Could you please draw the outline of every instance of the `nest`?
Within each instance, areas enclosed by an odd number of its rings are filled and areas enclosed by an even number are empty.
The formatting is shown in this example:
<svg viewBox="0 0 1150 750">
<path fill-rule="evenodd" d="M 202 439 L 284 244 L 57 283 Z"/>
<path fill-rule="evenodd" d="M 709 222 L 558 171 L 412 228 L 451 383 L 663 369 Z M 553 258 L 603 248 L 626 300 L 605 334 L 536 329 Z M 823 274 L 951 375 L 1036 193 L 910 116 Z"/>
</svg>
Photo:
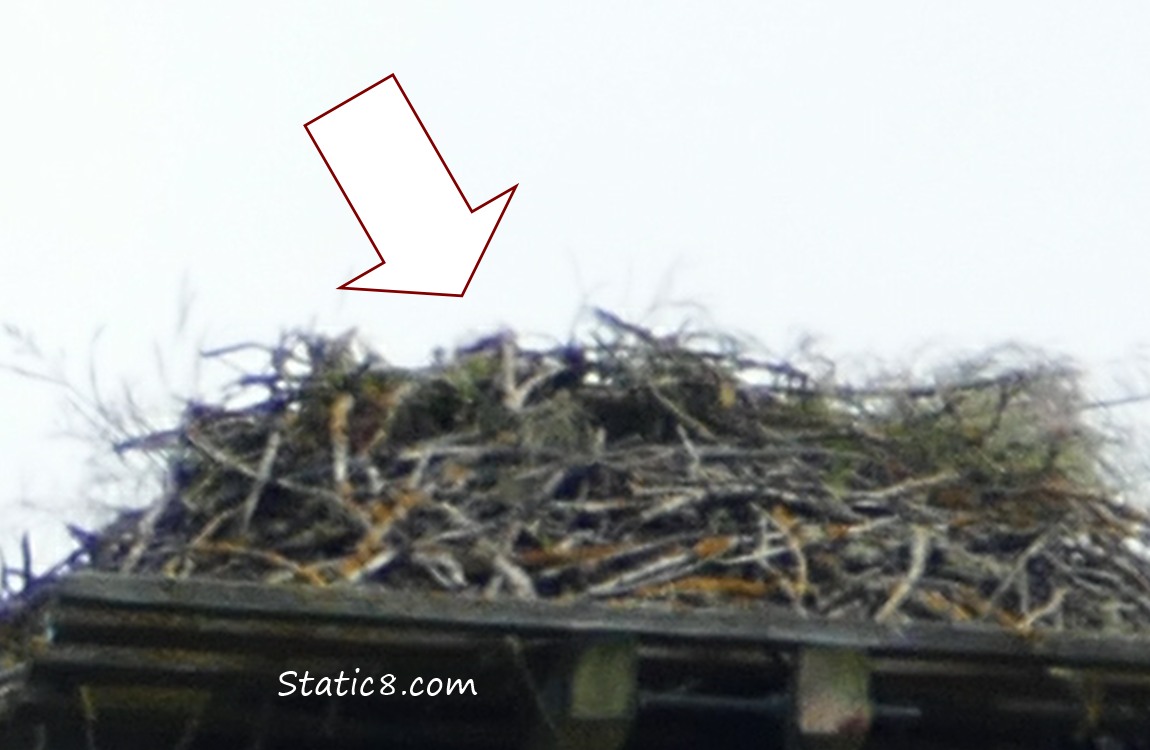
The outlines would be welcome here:
<svg viewBox="0 0 1150 750">
<path fill-rule="evenodd" d="M 1002 366 L 989 357 L 924 385 L 898 383 L 862 389 L 837 386 L 789 364 L 756 360 L 723 336 L 661 336 L 600 311 L 597 328 L 584 342 L 542 350 L 523 349 L 509 332 L 489 337 L 419 370 L 391 367 L 352 340 L 295 332 L 266 348 L 267 368 L 239 379 L 234 393 L 216 403 L 189 403 L 177 428 L 127 441 L 118 450 L 159 451 L 169 472 L 167 493 L 149 509 L 123 514 L 107 528 L 85 537 L 77 565 L 105 571 L 448 592 L 494 598 L 672 602 L 693 607 L 784 607 L 812 617 L 905 621 L 984 621 L 1027 632 L 1035 629 L 1140 632 L 1150 630 L 1150 568 L 1137 543 L 1149 527 L 1145 515 L 1117 501 L 1102 479 L 1099 438 L 1086 424 L 1075 372 L 1047 363 Z"/>
</svg>

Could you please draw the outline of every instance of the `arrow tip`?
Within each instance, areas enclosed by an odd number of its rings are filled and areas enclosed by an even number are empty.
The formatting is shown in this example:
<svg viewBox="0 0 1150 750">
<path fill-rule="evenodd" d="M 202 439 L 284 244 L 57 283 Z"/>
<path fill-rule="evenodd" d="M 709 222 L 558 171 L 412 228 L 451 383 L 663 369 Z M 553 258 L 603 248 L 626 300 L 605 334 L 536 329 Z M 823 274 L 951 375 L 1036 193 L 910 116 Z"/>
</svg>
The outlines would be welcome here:
<svg viewBox="0 0 1150 750">
<path fill-rule="evenodd" d="M 380 262 L 339 286 L 339 290 L 402 293 L 454 297 L 464 297 L 517 188 L 518 184 L 470 211 L 466 209 L 451 217 L 434 217 L 436 221 L 413 229 L 404 242 L 396 243 L 401 250 L 400 257 L 394 258 L 392 263 Z"/>
</svg>

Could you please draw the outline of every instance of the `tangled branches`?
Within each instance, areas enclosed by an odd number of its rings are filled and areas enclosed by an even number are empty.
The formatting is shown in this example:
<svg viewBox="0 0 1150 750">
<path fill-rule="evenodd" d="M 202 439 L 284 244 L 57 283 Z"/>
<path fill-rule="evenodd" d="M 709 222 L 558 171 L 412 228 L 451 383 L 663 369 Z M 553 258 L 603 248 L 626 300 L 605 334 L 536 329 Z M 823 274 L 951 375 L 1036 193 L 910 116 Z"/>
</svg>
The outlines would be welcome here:
<svg viewBox="0 0 1150 750">
<path fill-rule="evenodd" d="M 1150 568 L 1131 542 L 1146 532 L 1146 518 L 1112 499 L 1099 473 L 1099 440 L 1080 419 L 1083 406 L 1073 370 L 1042 364 L 1003 368 L 990 361 L 973 364 L 933 383 L 852 388 L 829 384 L 789 364 L 756 360 L 725 337 L 661 336 L 601 311 L 597 331 L 586 341 L 545 350 L 523 350 L 510 332 L 488 337 L 421 371 L 391 367 L 347 337 L 332 339 L 296 332 L 270 347 L 244 346 L 208 353 L 215 358 L 254 348 L 267 354 L 267 369 L 240 377 L 236 392 L 219 404 L 189 404 L 177 428 L 124 441 L 119 449 L 159 451 L 169 468 L 170 492 L 147 510 L 128 514 L 85 541 L 86 564 L 97 569 L 331 585 L 355 584 L 515 598 L 659 599 L 699 606 L 783 606 L 811 616 L 994 622 L 1026 632 L 1036 628 L 1142 631 L 1150 629 Z"/>
</svg>

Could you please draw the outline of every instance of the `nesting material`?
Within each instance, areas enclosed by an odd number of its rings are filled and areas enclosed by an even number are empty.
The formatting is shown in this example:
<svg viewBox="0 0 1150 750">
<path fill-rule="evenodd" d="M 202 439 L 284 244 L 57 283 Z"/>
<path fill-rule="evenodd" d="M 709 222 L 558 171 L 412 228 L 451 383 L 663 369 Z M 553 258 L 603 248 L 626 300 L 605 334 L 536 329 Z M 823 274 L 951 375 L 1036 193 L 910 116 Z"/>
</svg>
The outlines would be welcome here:
<svg viewBox="0 0 1150 750">
<path fill-rule="evenodd" d="M 596 330 L 582 342 L 547 350 L 527 350 L 508 332 L 482 340 L 421 371 L 396 368 L 358 350 L 351 338 L 332 339 L 296 332 L 267 348 L 267 369 L 244 376 L 221 403 L 190 403 L 176 429 L 131 440 L 118 449 L 159 451 L 169 471 L 168 492 L 157 503 L 87 537 L 77 565 L 131 575 L 200 576 L 322 586 L 357 585 L 497 598 L 667 602 L 696 607 L 782 607 L 815 617 L 993 623 L 1017 630 L 1150 631 L 1150 567 L 1134 543 L 1148 528 L 1146 516 L 1117 501 L 1101 477 L 1100 441 L 1086 424 L 1075 372 L 1044 362 L 1005 367 L 989 358 L 922 385 L 893 382 L 869 388 L 846 388 L 785 363 L 756 361 L 723 336 L 661 336 L 600 311 Z"/>
</svg>

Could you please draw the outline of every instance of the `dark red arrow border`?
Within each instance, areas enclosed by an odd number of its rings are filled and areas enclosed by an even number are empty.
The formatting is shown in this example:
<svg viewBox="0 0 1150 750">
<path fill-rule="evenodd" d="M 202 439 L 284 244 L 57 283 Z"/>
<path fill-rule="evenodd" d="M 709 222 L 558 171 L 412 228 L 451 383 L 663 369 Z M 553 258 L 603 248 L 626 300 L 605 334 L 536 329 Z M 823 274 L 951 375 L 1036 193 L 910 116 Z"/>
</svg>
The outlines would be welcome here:
<svg viewBox="0 0 1150 750">
<path fill-rule="evenodd" d="M 380 263 L 339 286 L 339 290 L 380 292 L 463 298 L 494 236 L 519 185 L 515 185 L 476 207 L 471 205 L 395 74 L 391 74 L 338 104 L 306 123 L 304 127 L 313 143 L 376 253 Z M 381 289 L 352 286 L 354 282 L 387 264 L 378 246 L 310 130 L 310 126 L 327 115 L 389 80 L 393 80 L 454 185 L 465 205 L 472 214 L 505 196 L 510 196 L 487 239 L 462 291 L 457 293 Z"/>
</svg>

